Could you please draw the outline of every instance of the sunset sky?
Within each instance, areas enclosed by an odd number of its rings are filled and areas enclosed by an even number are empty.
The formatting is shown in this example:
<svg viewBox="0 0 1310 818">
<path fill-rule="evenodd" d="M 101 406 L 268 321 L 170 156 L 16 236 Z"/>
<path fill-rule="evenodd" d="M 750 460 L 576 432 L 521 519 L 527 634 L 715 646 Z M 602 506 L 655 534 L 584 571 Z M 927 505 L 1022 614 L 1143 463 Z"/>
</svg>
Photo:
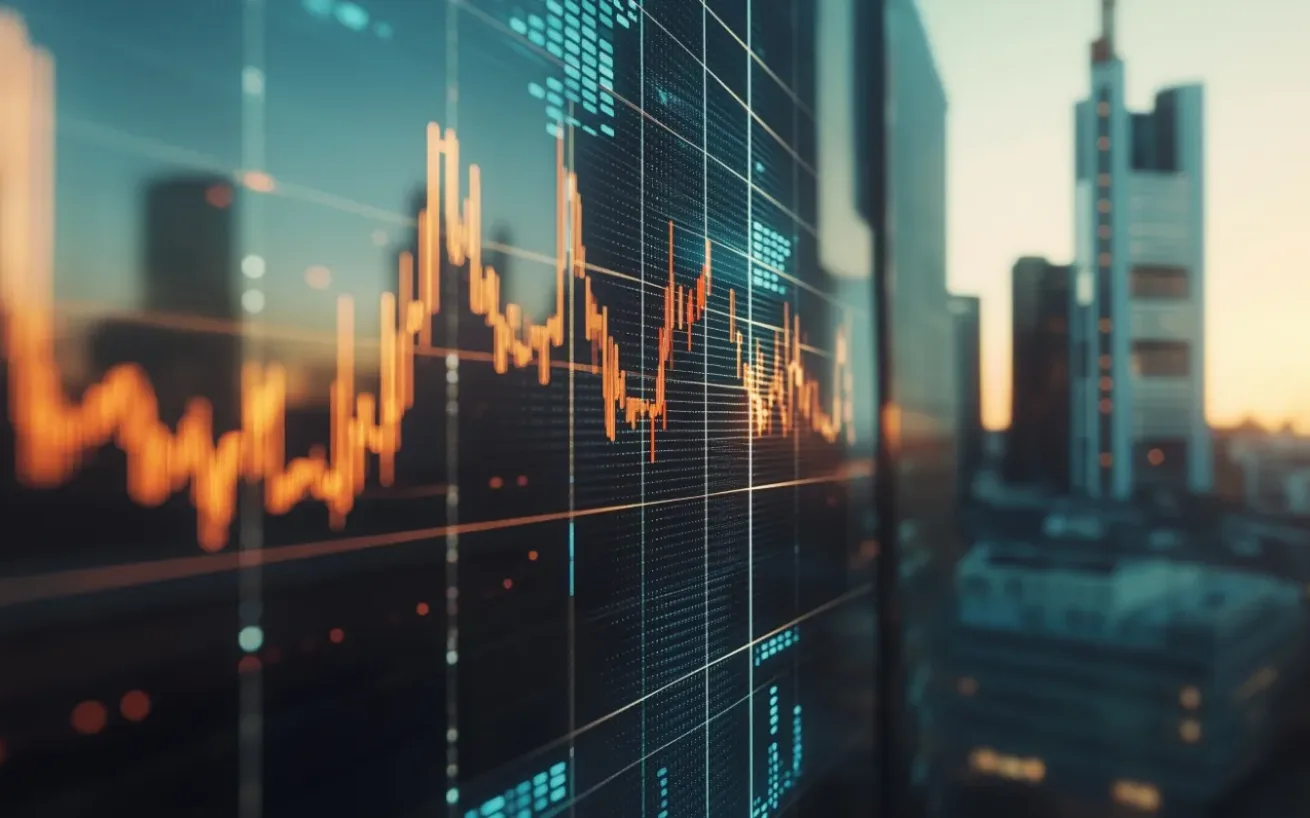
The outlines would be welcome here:
<svg viewBox="0 0 1310 818">
<path fill-rule="evenodd" d="M 1130 107 L 1147 109 L 1158 87 L 1200 80 L 1207 93 L 1207 403 L 1211 422 L 1224 425 L 1249 415 L 1268 424 L 1290 419 L 1310 431 L 1310 216 L 1310 91 L 1309 4 L 1301 0 L 1119 0 L 1117 36 L 1126 69 Z M 1010 267 L 1018 256 L 1035 253 L 1065 263 L 1072 257 L 1073 103 L 1086 93 L 1089 81 L 1088 48 L 1099 27 L 1099 2 L 1089 0 L 919 0 L 949 98 L 949 278 L 954 291 L 981 294 L 984 306 L 984 421 L 993 428 L 1009 423 Z"/>
</svg>

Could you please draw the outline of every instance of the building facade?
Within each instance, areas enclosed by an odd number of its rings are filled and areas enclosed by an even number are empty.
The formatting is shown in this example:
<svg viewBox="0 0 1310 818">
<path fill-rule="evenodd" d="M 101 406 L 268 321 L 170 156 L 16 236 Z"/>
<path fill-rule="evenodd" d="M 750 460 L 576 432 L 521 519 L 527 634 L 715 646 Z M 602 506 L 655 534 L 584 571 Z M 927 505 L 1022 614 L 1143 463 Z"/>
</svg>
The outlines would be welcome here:
<svg viewBox="0 0 1310 818">
<path fill-rule="evenodd" d="M 1041 543 L 980 543 L 958 568 L 959 613 L 941 693 L 950 730 L 946 739 L 948 766 L 961 781 L 1007 780 L 1081 805 L 1166 816 L 1196 816 L 1244 779 L 1271 753 L 1284 727 L 1278 716 L 1299 684 L 1299 651 L 1304 635 L 1300 588 L 1294 583 L 1250 573 L 1152 558 L 1115 556 L 1103 515 L 1051 515 Z"/>
<path fill-rule="evenodd" d="M 979 296 L 955 296 L 951 298 L 951 310 L 954 317 L 954 323 L 958 394 L 958 455 L 957 466 L 959 474 L 962 500 L 970 494 L 973 480 L 983 463 L 984 455 L 981 370 L 981 302 Z"/>
<path fill-rule="evenodd" d="M 1011 425 L 1008 431 L 1004 473 L 1010 483 L 1041 486 L 1061 494 L 1069 488 L 1070 423 L 1069 334 L 1071 267 L 1053 264 L 1044 258 L 1026 257 L 1016 261 L 1012 273 L 1012 318 Z"/>
<path fill-rule="evenodd" d="M 1075 296 L 1071 313 L 1072 435 L 1070 474 L 1074 489 L 1095 496 L 1126 497 L 1139 487 L 1162 483 L 1207 492 L 1212 482 L 1211 442 L 1204 411 L 1204 94 L 1200 85 L 1179 86 L 1158 92 L 1152 112 L 1136 113 L 1126 108 L 1124 64 L 1115 52 L 1113 0 L 1102 0 L 1102 34 L 1092 47 L 1090 96 L 1076 105 Z"/>
</svg>

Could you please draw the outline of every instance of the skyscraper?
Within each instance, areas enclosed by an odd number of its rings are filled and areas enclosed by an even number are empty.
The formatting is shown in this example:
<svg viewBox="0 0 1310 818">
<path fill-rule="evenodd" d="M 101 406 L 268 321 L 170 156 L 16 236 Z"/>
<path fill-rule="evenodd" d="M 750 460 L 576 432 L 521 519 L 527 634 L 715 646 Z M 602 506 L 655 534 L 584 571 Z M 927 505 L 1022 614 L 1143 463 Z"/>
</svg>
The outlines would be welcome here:
<svg viewBox="0 0 1310 818">
<path fill-rule="evenodd" d="M 959 391 L 957 408 L 959 421 L 957 431 L 959 448 L 958 461 L 962 498 L 966 497 L 983 457 L 983 440 L 981 374 L 981 302 L 978 296 L 952 296 L 951 309 L 954 316 L 955 346 L 957 362 L 957 383 Z"/>
<path fill-rule="evenodd" d="M 215 434 L 237 427 L 239 420 L 239 382 L 241 347 L 235 291 L 235 193 L 229 180 L 207 176 L 166 177 L 148 184 L 144 193 L 144 235 L 143 239 L 144 305 L 155 321 L 109 320 L 97 328 L 92 341 L 96 368 L 102 372 L 119 363 L 130 362 L 142 365 L 151 378 L 162 420 L 171 425 L 177 422 L 193 398 L 205 398 L 212 408 Z"/>
<path fill-rule="evenodd" d="M 1012 273 L 1012 353 L 1011 424 L 1008 431 L 1004 472 L 1008 482 L 1042 486 L 1064 492 L 1069 487 L 1070 419 L 1069 344 L 1070 282 L 1071 271 L 1068 266 L 1052 264 L 1044 258 L 1026 257 L 1016 261 Z"/>
<path fill-rule="evenodd" d="M 1198 84 L 1171 88 L 1157 94 L 1154 110 L 1139 114 L 1126 109 L 1124 67 L 1115 50 L 1113 0 L 1102 0 L 1102 33 L 1092 46 L 1090 96 L 1076 105 L 1075 300 L 1071 315 L 1072 428 L 1071 475 L 1074 488 L 1094 496 L 1125 497 L 1137 488 L 1161 483 L 1206 492 L 1212 483 L 1212 461 L 1204 408 L 1204 211 L 1203 90 Z"/>
</svg>

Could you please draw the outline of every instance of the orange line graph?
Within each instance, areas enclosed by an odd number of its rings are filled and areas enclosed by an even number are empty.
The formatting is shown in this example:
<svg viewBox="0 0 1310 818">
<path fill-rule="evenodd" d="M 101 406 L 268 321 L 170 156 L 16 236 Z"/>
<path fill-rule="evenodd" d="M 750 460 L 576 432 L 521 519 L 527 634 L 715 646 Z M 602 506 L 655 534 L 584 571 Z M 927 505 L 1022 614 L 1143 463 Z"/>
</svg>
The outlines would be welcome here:
<svg viewBox="0 0 1310 818">
<path fill-rule="evenodd" d="M 16 16 L 0 14 L 0 194 L 0 288 L 18 476 L 27 485 L 52 488 L 73 478 L 86 455 L 112 443 L 127 454 L 126 492 L 137 503 L 153 507 L 186 490 L 196 510 L 199 543 L 207 552 L 222 549 L 229 538 L 239 482 L 262 483 L 266 511 L 278 515 L 309 499 L 324 503 L 334 527 L 340 527 L 367 483 L 370 455 L 376 456 L 379 483 L 392 484 L 403 419 L 414 404 L 414 358 L 433 349 L 431 323 L 440 310 L 440 255 L 468 272 L 468 307 L 491 331 L 492 365 L 497 373 L 536 366 L 539 383 L 550 383 L 553 353 L 566 342 L 568 275 L 582 282 L 585 335 L 601 378 L 605 435 L 616 441 L 620 414 L 627 427 L 650 426 L 649 458 L 656 457 L 656 430 L 668 424 L 667 374 L 674 363 L 675 333 L 685 332 L 686 348 L 692 349 L 694 326 L 705 317 L 712 284 L 710 242 L 694 287 L 678 285 L 674 275 L 674 222 L 669 223 L 669 267 L 652 394 L 631 395 L 608 312 L 593 291 L 582 240 L 583 205 L 575 174 L 565 167 L 562 134 L 556 144 L 556 240 L 554 312 L 537 324 L 516 303 L 502 303 L 501 276 L 483 261 L 481 169 L 468 166 L 466 193 L 461 184 L 460 145 L 454 129 L 427 128 L 426 206 L 419 215 L 417 260 L 407 252 L 399 260 L 397 292 L 380 296 L 379 387 L 376 394 L 356 389 L 354 302 L 342 296 L 337 303 L 336 376 L 330 389 L 331 440 L 289 460 L 285 450 L 287 375 L 281 364 L 246 363 L 241 374 L 240 427 L 213 438 L 211 402 L 194 397 L 174 430 L 160 420 L 154 387 L 138 364 L 116 365 L 76 401 L 65 395 L 54 350 L 52 293 L 53 65 L 49 55 L 30 44 Z M 853 434 L 847 329 L 839 328 L 833 360 L 833 395 L 827 408 L 801 358 L 801 325 L 786 306 L 783 332 L 774 334 L 771 356 L 757 338 L 751 350 L 736 325 L 736 294 L 729 289 L 729 335 L 736 348 L 737 374 L 748 397 L 751 434 L 770 433 L 776 413 L 783 435 L 793 433 L 798 420 L 829 442 Z"/>
</svg>

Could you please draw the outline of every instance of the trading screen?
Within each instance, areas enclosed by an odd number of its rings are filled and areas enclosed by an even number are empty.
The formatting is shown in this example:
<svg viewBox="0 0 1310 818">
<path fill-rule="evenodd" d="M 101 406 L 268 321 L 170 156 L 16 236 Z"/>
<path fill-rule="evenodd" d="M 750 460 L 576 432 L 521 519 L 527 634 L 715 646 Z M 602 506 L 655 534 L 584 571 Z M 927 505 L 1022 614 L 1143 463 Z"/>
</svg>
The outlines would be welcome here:
<svg viewBox="0 0 1310 818">
<path fill-rule="evenodd" d="M 0 812 L 7 816 L 438 816 L 494 818 L 832 815 L 867 807 L 873 794 L 872 289 L 853 200 L 854 5 L 840 0 L 368 0 L 12 0 L 0 9 L 0 499 Z"/>
</svg>

